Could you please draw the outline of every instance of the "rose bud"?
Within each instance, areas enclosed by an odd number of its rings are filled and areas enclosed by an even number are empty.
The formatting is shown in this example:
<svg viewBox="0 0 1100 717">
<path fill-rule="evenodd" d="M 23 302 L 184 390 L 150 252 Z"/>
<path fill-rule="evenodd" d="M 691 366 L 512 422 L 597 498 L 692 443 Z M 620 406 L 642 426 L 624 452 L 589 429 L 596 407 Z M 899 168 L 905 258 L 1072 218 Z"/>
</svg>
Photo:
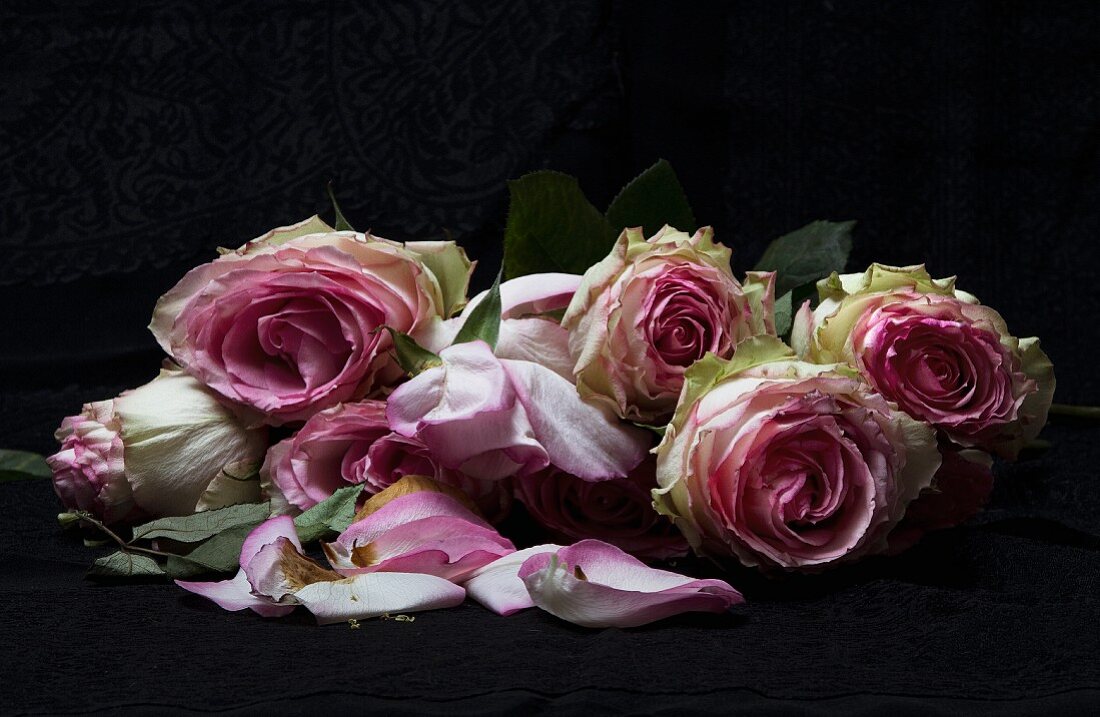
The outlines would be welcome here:
<svg viewBox="0 0 1100 717">
<path fill-rule="evenodd" d="M 744 565 L 793 569 L 833 564 L 887 549 L 887 535 L 922 489 L 929 486 L 940 462 L 933 430 L 893 407 L 846 367 L 815 365 L 796 360 L 788 348 L 776 339 L 758 337 L 741 344 L 733 360 L 726 362 L 709 355 L 688 371 L 683 395 L 658 451 L 657 480 L 661 488 L 653 492 L 660 510 L 671 516 L 697 551 L 715 556 L 735 555 Z"/>
<path fill-rule="evenodd" d="M 774 274 L 750 273 L 742 286 L 730 272 L 730 250 L 714 241 L 712 228 L 700 229 L 693 237 L 667 226 L 647 241 L 640 229 L 625 229 L 610 255 L 587 271 L 561 323 L 569 332 L 569 345 L 578 389 L 585 398 L 595 398 L 610 405 L 621 417 L 640 423 L 661 423 L 672 413 L 681 389 L 685 369 L 708 352 L 728 359 L 741 339 L 762 334 L 774 335 Z"/>
<path fill-rule="evenodd" d="M 374 395 L 398 382 L 403 375 L 392 354 L 390 333 L 379 329 L 386 326 L 419 339 L 463 304 L 471 264 L 454 242 L 411 242 L 402 244 L 355 232 L 335 232 L 316 217 L 296 225 L 278 229 L 191 271 L 158 302 L 150 328 L 165 351 L 191 373 L 224 396 L 257 411 L 256 420 L 276 425 L 304 420 L 323 408 Z"/>
<path fill-rule="evenodd" d="M 259 481 L 240 480 L 258 467 L 266 447 L 266 429 L 250 430 L 199 381 L 179 371 L 162 371 L 157 378 L 112 400 L 85 404 L 82 414 L 65 418 L 56 435 L 62 449 L 46 459 L 54 473 L 54 489 L 67 508 L 89 512 L 108 523 L 128 522 L 142 518 L 179 515 L 259 500 Z"/>
<path fill-rule="evenodd" d="M 308 509 L 330 496 L 338 489 L 350 485 L 363 485 L 367 494 L 376 494 L 408 475 L 425 476 L 466 491 L 494 519 L 503 518 L 511 504 L 511 497 L 504 487 L 472 479 L 458 471 L 444 468 L 420 442 L 391 432 L 386 419 L 385 402 L 366 400 L 358 403 L 342 404 L 320 412 L 309 419 L 297 433 L 270 448 L 260 472 L 265 496 L 271 500 L 273 513 L 284 514 Z"/>
<path fill-rule="evenodd" d="M 546 528 L 555 539 L 565 542 L 593 538 L 612 544 L 639 558 L 660 560 L 684 556 L 688 550 L 687 542 L 666 517 L 660 515 L 653 509 L 651 490 L 656 487 L 654 458 L 649 457 L 625 478 L 592 482 L 575 477 L 552 466 L 538 473 L 515 479 L 516 498 L 523 503 L 534 520 Z"/>
<path fill-rule="evenodd" d="M 835 275 L 818 283 L 822 303 L 812 312 L 807 304 L 797 313 L 791 343 L 802 357 L 815 362 L 845 362 L 859 371 L 876 389 L 910 415 L 938 427 L 956 444 L 989 450 L 1013 459 L 1023 445 L 1035 437 L 1045 424 L 1055 385 L 1053 367 L 1036 338 L 1018 339 L 1010 335 L 1002 316 L 970 295 L 955 289 L 953 278 L 933 280 L 923 266 L 895 267 L 873 264 L 864 274 Z"/>
</svg>

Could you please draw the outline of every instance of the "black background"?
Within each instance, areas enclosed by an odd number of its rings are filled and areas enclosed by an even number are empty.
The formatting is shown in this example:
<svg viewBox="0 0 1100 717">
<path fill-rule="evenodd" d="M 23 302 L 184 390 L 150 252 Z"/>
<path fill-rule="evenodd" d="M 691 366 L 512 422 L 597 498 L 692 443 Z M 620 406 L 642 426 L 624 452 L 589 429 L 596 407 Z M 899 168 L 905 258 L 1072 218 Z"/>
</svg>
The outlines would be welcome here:
<svg viewBox="0 0 1100 717">
<path fill-rule="evenodd" d="M 187 269 L 270 228 L 328 210 L 323 184 L 332 179 L 351 223 L 393 239 L 456 237 L 480 261 L 476 282 L 485 286 L 499 263 L 508 179 L 543 166 L 574 173 L 597 206 L 659 156 L 672 161 L 701 222 L 713 224 L 741 270 L 750 268 L 768 240 L 817 218 L 859 220 L 853 264 L 925 262 L 1000 310 L 1018 336 L 1040 335 L 1057 368 L 1059 402 L 1100 403 L 1095 357 L 1100 219 L 1100 12 L 1094 2 L 510 2 L 407 0 L 381 3 L 6 3 L 0 11 L 0 252 L 0 436 L 5 447 L 49 451 L 60 417 L 154 376 L 160 358 L 146 326 L 154 301 Z M 1097 586 L 1100 540 L 1097 428 L 1065 422 L 1047 429 L 1054 446 L 1047 456 L 1000 468 L 993 504 L 972 524 L 932 537 L 909 554 L 816 578 L 774 582 L 735 574 L 751 603 L 727 620 L 684 618 L 636 631 L 585 631 L 531 611 L 505 620 L 472 605 L 420 616 L 415 623 L 370 622 L 358 630 L 312 627 L 304 616 L 276 622 L 220 611 L 167 585 L 103 586 L 80 580 L 90 553 L 54 528 L 55 499 L 41 483 L 0 485 L 6 524 L 0 539 L 0 595 L 4 608 L 0 712 L 56 713 L 121 708 L 307 712 L 310 707 L 474 713 L 509 709 L 611 712 L 727 711 L 1017 713 L 1096 708 L 1100 689 Z"/>
</svg>

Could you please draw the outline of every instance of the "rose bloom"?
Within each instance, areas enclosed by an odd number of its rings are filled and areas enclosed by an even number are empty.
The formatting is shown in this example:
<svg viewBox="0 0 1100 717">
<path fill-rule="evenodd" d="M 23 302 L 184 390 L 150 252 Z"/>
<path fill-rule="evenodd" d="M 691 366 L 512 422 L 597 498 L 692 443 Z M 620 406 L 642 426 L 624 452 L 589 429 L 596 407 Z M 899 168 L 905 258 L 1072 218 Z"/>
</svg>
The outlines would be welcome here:
<svg viewBox="0 0 1100 717">
<path fill-rule="evenodd" d="M 970 295 L 954 288 L 954 278 L 933 280 L 923 266 L 893 267 L 874 264 L 864 274 L 835 275 L 819 283 L 822 302 L 813 312 L 806 303 L 796 317 L 791 343 L 802 357 L 817 362 L 844 362 L 855 368 L 882 394 L 912 416 L 938 427 L 954 442 L 967 447 L 980 447 L 1013 459 L 1023 445 L 1036 436 L 1045 423 L 1055 384 L 1053 367 L 1036 338 L 1018 339 L 1010 335 L 1002 316 Z"/>
<path fill-rule="evenodd" d="M 886 550 L 888 533 L 904 516 L 907 506 L 929 485 L 940 463 L 933 430 L 894 408 L 848 369 L 796 361 L 788 348 L 776 339 L 758 337 L 741 344 L 732 362 L 708 356 L 688 372 L 683 395 L 658 451 L 657 480 L 661 489 L 653 491 L 660 510 L 671 516 L 697 551 L 717 556 L 734 554 L 744 565 L 793 569 L 827 565 Z"/>
<path fill-rule="evenodd" d="M 387 400 L 387 417 L 393 431 L 422 443 L 441 464 L 483 480 L 500 480 L 535 473 L 553 464 L 585 479 L 623 478 L 644 459 L 650 440 L 649 432 L 618 420 L 607 406 L 582 401 L 574 385 L 554 370 L 534 361 L 498 358 L 483 340 L 456 343 L 439 352 L 440 363 L 399 386 Z"/>
<path fill-rule="evenodd" d="M 444 468 L 419 441 L 391 432 L 386 419 L 386 407 L 384 401 L 366 400 L 358 403 L 342 404 L 315 414 L 293 435 L 270 448 L 260 472 L 265 496 L 271 500 L 273 513 L 290 513 L 308 509 L 332 495 L 337 489 L 351 485 L 362 485 L 367 494 L 376 494 L 407 476 L 425 476 L 460 489 L 469 495 L 489 518 L 499 520 L 506 515 L 511 505 L 511 495 L 506 486 L 474 479 L 456 470 Z"/>
<path fill-rule="evenodd" d="M 760 334 L 774 334 L 774 274 L 749 273 L 744 286 L 735 279 L 730 270 L 730 250 L 714 242 L 712 228 L 701 229 L 692 236 L 667 226 L 647 241 L 639 228 L 624 230 L 610 255 L 587 271 L 561 323 L 570 332 L 569 343 L 578 388 L 583 396 L 606 402 L 623 418 L 642 423 L 660 423 L 672 413 L 683 382 L 684 370 L 708 352 L 728 359 L 741 339 Z"/>
<path fill-rule="evenodd" d="M 110 400 L 86 404 L 79 415 L 65 418 L 56 435 L 62 448 L 46 460 L 53 471 L 54 488 L 66 508 L 88 512 L 109 523 L 128 522 L 143 518 L 182 515 L 259 499 L 259 481 L 241 479 L 256 471 L 266 446 L 266 430 L 248 430 L 212 393 L 194 378 L 178 371 L 164 371 L 153 381 Z"/>
<path fill-rule="evenodd" d="M 383 325 L 419 338 L 463 304 L 471 264 L 454 242 L 411 242 L 403 244 L 353 232 L 335 232 L 316 217 L 302 223 L 277 229 L 190 272 L 158 302 L 150 327 L 162 347 L 188 371 L 224 396 L 256 410 L 259 420 L 273 425 L 304 420 L 322 408 L 380 393 L 397 382 L 403 375 L 390 352 L 391 340 Z"/>
<path fill-rule="evenodd" d="M 904 520 L 889 534 L 889 552 L 894 553 L 907 549 L 920 540 L 926 533 L 956 526 L 976 515 L 987 501 L 993 489 L 992 458 L 986 453 L 973 449 L 960 449 L 941 441 L 941 452 L 942 462 L 929 489 L 925 490 L 908 508 Z"/>
<path fill-rule="evenodd" d="M 552 466 L 538 473 L 515 479 L 515 493 L 534 520 L 546 528 L 554 538 L 566 542 L 592 538 L 612 544 L 639 558 L 659 560 L 683 556 L 688 552 L 687 542 L 666 517 L 660 515 L 653 509 L 651 491 L 656 486 L 654 458 L 649 457 L 625 478 L 599 481 L 588 481 L 575 477 Z"/>
</svg>

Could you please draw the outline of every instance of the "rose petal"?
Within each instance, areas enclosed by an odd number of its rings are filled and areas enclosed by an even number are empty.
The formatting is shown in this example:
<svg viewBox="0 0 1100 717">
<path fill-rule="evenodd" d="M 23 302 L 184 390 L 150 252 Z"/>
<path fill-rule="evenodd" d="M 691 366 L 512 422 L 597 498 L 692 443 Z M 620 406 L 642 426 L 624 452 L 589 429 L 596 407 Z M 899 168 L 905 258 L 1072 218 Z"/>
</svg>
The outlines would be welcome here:
<svg viewBox="0 0 1100 717">
<path fill-rule="evenodd" d="M 651 568 L 615 547 L 599 541 L 587 540 L 553 553 L 539 553 L 523 563 L 518 574 L 536 605 L 560 618 L 585 627 L 635 627 L 684 612 L 693 611 L 720 613 L 743 601 L 742 595 L 722 580 L 696 580 L 669 572 Z"/>
<path fill-rule="evenodd" d="M 344 575 L 383 571 L 429 573 L 452 580 L 462 580 L 472 571 L 501 556 L 513 552 L 515 546 L 449 494 L 423 491 L 397 497 L 367 517 L 352 524 L 335 542 L 324 546 L 327 557 L 335 569 Z"/>
<path fill-rule="evenodd" d="M 550 369 L 573 384 L 573 361 L 569 352 L 568 339 L 568 332 L 556 322 L 541 318 L 502 319 L 494 353 L 498 358 L 527 361 L 535 363 Z"/>
<path fill-rule="evenodd" d="M 265 521 L 251 531 L 244 541 L 239 560 L 241 567 L 235 577 L 229 580 L 213 582 L 175 580 L 176 584 L 186 590 L 208 598 L 227 611 L 238 611 L 248 608 L 265 617 L 278 617 L 289 613 L 294 609 L 294 605 L 276 605 L 269 599 L 253 595 L 246 569 L 266 545 L 272 544 L 281 538 L 286 539 L 300 551 L 301 547 L 292 519 L 285 515 Z"/>
<path fill-rule="evenodd" d="M 624 477 L 643 460 L 649 447 L 650 435 L 644 430 L 619 421 L 606 406 L 583 401 L 573 385 L 553 371 L 540 365 L 524 361 L 501 360 L 502 364 L 510 378 L 538 441 L 545 449 L 552 464 L 577 477 L 591 479 Z"/>
<path fill-rule="evenodd" d="M 483 528 L 492 530 L 491 526 L 473 512 L 459 500 L 445 492 L 434 492 L 428 489 L 420 489 L 415 492 L 406 493 L 390 499 L 368 515 L 352 523 L 336 541 L 342 545 L 349 546 L 371 542 L 396 527 L 408 523 L 434 517 L 446 517 L 457 518 Z M 422 477 L 412 477 L 422 482 L 427 482 Z M 418 485 L 407 480 L 402 486 L 410 483 Z"/>
<path fill-rule="evenodd" d="M 294 605 L 274 605 L 269 601 L 252 595 L 250 585 L 244 571 L 240 570 L 231 580 L 212 582 L 175 580 L 176 585 L 184 589 L 210 599 L 225 610 L 236 611 L 250 609 L 264 617 L 279 617 L 290 613 L 294 609 Z"/>
<path fill-rule="evenodd" d="M 469 596 L 485 607 L 500 615 L 506 616 L 535 605 L 525 585 L 518 575 L 519 567 L 530 557 L 543 553 L 557 552 L 562 547 L 554 544 L 545 544 L 524 549 L 504 556 L 478 569 L 464 584 Z"/>
<path fill-rule="evenodd" d="M 319 582 L 304 586 L 294 593 L 295 599 L 313 613 L 319 624 L 329 624 L 354 619 L 364 619 L 394 612 L 410 612 L 452 607 L 461 604 L 465 598 L 465 590 L 452 582 L 432 575 L 405 573 L 379 573 L 359 575 L 330 582 Z"/>
<path fill-rule="evenodd" d="M 582 279 L 580 275 L 560 273 L 543 273 L 522 276 L 503 282 L 500 286 L 503 319 L 519 318 L 531 315 L 548 313 L 564 309 L 568 306 Z M 489 292 L 485 291 L 472 298 L 460 316 L 465 317 L 484 299 Z"/>
</svg>

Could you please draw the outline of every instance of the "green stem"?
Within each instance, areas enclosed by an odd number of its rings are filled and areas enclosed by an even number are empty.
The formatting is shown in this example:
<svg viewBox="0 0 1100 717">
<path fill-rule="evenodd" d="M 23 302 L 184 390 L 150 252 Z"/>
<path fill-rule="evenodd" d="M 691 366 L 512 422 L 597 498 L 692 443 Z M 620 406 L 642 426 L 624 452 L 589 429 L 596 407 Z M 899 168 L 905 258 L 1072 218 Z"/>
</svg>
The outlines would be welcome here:
<svg viewBox="0 0 1100 717">
<path fill-rule="evenodd" d="M 1095 420 L 1100 420 L 1100 406 L 1084 406 L 1056 403 L 1051 405 L 1049 413 L 1055 416 L 1062 416 Z"/>
<path fill-rule="evenodd" d="M 93 526 L 99 530 L 117 543 L 120 549 L 124 552 L 132 552 L 145 554 L 153 556 L 166 558 L 170 556 L 182 557 L 186 560 L 186 556 L 180 556 L 175 554 L 137 546 L 124 540 L 101 521 L 97 519 L 89 513 L 82 511 L 75 511 L 74 513 L 80 520 Z"/>
</svg>

